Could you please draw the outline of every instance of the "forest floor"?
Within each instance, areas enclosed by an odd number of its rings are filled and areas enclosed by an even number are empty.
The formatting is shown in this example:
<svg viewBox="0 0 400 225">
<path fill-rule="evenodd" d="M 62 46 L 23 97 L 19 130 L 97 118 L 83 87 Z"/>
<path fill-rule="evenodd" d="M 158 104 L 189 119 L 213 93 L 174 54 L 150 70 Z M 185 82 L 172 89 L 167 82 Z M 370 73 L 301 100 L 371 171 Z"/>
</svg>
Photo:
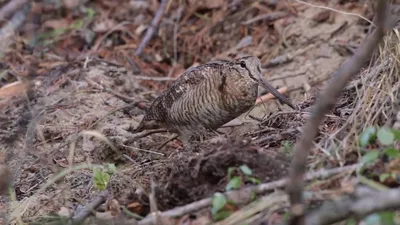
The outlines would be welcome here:
<svg viewBox="0 0 400 225">
<path fill-rule="evenodd" d="M 236 175 L 248 180 L 237 185 L 241 187 L 280 180 L 286 177 L 291 158 L 291 147 L 295 142 L 314 102 L 326 81 L 363 41 L 370 29 L 373 12 L 369 1 L 312 1 L 313 4 L 327 6 L 337 10 L 361 15 L 365 18 L 320 8 L 296 1 L 258 1 L 234 0 L 168 1 L 158 29 L 139 57 L 134 54 L 160 5 L 159 1 L 119 0 L 92 1 L 60 0 L 51 2 L 35 1 L 24 11 L 26 18 L 16 34 L 1 37 L 0 88 L 0 162 L 12 171 L 14 196 L 0 196 L 0 211 L 7 211 L 8 216 L 3 219 L 15 224 L 28 223 L 47 220 L 57 216 L 76 216 L 101 193 L 106 193 L 106 202 L 96 209 L 95 217 L 102 219 L 131 218 L 133 213 L 145 217 L 154 207 L 150 203 L 155 203 L 158 210 L 165 211 L 213 196 L 217 192 L 225 192 L 228 183 L 232 185 L 232 176 Z M 258 56 L 263 65 L 263 75 L 275 88 L 283 90 L 298 107 L 296 111 L 274 100 L 263 101 L 248 113 L 236 119 L 234 125 L 220 130 L 226 134 L 211 137 L 189 151 L 176 139 L 160 150 L 156 148 L 172 135 L 167 133 L 149 135 L 138 140 L 127 142 L 132 135 L 127 129 L 137 126 L 144 113 L 143 109 L 188 68 L 215 59 L 234 59 L 245 55 Z M 330 169 L 360 163 L 364 153 L 355 147 L 360 133 L 370 125 L 388 125 L 396 111 L 392 106 L 398 90 L 398 61 L 385 61 L 399 52 L 388 51 L 398 40 L 398 36 L 393 35 L 385 40 L 386 45 L 375 55 L 375 60 L 348 86 L 331 112 L 326 117 L 309 157 L 308 170 Z M 334 198 L 355 184 L 353 170 L 337 174 L 332 178 L 312 181 L 306 189 L 324 191 L 324 199 Z M 371 166 L 364 174 L 370 181 L 389 186 L 397 186 L 397 178 L 384 182 L 379 175 L 397 173 L 394 167 L 395 159 Z M 200 208 L 170 221 L 170 224 L 206 224 L 212 220 L 210 207 Z M 262 217 L 247 224 L 275 224 L 281 222 L 287 206 L 264 212 Z M 236 206 L 224 208 L 231 213 L 241 209 Z M 101 166 L 103 172 L 94 172 L 93 165 Z M 103 178 L 107 181 L 105 192 L 101 190 Z M 229 168 L 243 168 L 234 171 L 228 177 Z M 251 171 L 251 177 L 245 172 L 246 165 Z M 113 170 L 108 181 L 107 168 Z M 266 90 L 260 89 L 260 95 L 264 95 Z"/>
</svg>

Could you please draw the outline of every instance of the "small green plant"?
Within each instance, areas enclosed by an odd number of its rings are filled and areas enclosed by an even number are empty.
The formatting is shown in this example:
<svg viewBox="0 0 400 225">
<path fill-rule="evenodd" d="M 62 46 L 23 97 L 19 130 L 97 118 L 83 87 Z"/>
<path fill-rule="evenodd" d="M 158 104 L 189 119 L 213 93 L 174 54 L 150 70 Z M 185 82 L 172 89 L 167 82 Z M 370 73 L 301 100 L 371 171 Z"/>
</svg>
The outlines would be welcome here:
<svg viewBox="0 0 400 225">
<path fill-rule="evenodd" d="M 115 173 L 116 172 L 116 168 L 114 164 L 108 164 L 107 167 L 94 167 L 93 170 L 93 181 L 96 188 L 100 190 L 100 191 L 105 190 L 110 180 L 111 175 Z"/>
<path fill-rule="evenodd" d="M 367 225 L 381 224 L 388 225 L 394 225 L 396 224 L 395 219 L 396 215 L 395 212 L 391 212 L 387 211 L 389 212 L 384 212 L 374 213 L 370 215 L 363 219 L 363 222 Z"/>
<path fill-rule="evenodd" d="M 224 209 L 228 202 L 228 200 L 225 196 L 225 195 L 219 192 L 215 192 L 212 199 L 212 207 L 211 209 L 212 217 L 214 221 L 218 221 L 226 218 L 233 213 L 229 211 Z"/>
<path fill-rule="evenodd" d="M 374 164 L 383 154 L 391 160 L 398 158 L 400 155 L 400 150 L 393 147 L 396 141 L 400 141 L 400 131 L 383 126 L 378 128 L 374 127 L 368 127 L 360 134 L 359 143 L 361 147 L 365 148 L 376 142 L 377 140 L 382 147 L 383 145 L 383 149 L 373 149 L 366 152 L 362 157 L 361 161 L 362 165 L 362 169 L 369 165 Z M 380 181 L 382 182 L 388 178 L 396 175 L 392 173 L 384 173 L 380 175 Z"/>
<path fill-rule="evenodd" d="M 287 155 L 292 156 L 293 152 L 293 146 L 290 142 L 285 140 L 283 143 L 282 147 L 280 149 L 281 152 L 285 154 L 289 154 Z"/>
<path fill-rule="evenodd" d="M 254 184 L 260 184 L 261 182 L 259 179 L 252 176 L 252 171 L 247 165 L 243 165 L 238 168 L 236 167 L 232 167 L 228 168 L 228 183 L 226 186 L 226 191 L 234 190 L 238 189 L 246 182 L 250 182 Z M 231 175 L 235 172 L 239 174 L 234 176 Z"/>
<path fill-rule="evenodd" d="M 228 168 L 228 175 L 227 173 L 228 182 L 225 188 L 227 192 L 228 191 L 236 190 L 240 188 L 246 182 L 250 182 L 254 184 L 259 184 L 262 182 L 257 178 L 252 176 L 253 172 L 247 165 L 243 165 L 239 167 L 232 167 Z M 235 207 L 235 202 L 231 201 L 232 200 L 227 199 L 225 195 L 219 192 L 213 194 L 211 206 L 212 205 L 211 211 L 212 215 L 214 221 L 218 221 L 226 218 L 232 214 L 232 210 L 228 209 Z M 256 197 L 254 193 L 251 193 L 253 200 Z M 237 174 L 234 177 L 233 174 Z"/>
<path fill-rule="evenodd" d="M 367 146 L 375 140 L 376 136 L 376 128 L 374 127 L 368 127 L 362 132 L 359 139 L 359 143 L 361 147 L 365 147 Z"/>
</svg>

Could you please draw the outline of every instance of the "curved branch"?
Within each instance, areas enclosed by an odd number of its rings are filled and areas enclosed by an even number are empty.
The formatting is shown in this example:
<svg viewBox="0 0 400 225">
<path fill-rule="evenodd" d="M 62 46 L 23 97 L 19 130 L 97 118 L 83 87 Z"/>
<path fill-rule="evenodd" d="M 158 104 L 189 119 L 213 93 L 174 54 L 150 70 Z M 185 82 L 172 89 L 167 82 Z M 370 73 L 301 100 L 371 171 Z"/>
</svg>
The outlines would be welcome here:
<svg viewBox="0 0 400 225">
<path fill-rule="evenodd" d="M 355 74 L 357 74 L 366 61 L 369 60 L 373 52 L 377 47 L 384 35 L 387 27 L 390 27 L 387 16 L 384 14 L 387 12 L 387 1 L 383 0 L 379 0 L 377 5 L 376 22 L 376 28 L 373 34 L 371 34 L 357 50 L 353 56 L 344 62 L 332 77 L 325 90 L 317 101 L 310 117 L 302 129 L 302 134 L 299 140 L 294 147 L 294 156 L 291 164 L 289 176 L 289 181 L 287 185 L 287 193 L 288 193 L 291 205 L 291 212 L 292 216 L 289 220 L 289 224 L 296 225 L 304 225 L 304 214 L 305 208 L 303 196 L 304 182 L 303 178 L 306 168 L 307 158 L 309 150 L 313 145 L 313 141 L 317 134 L 319 126 L 323 120 L 327 112 L 332 109 L 339 96 L 344 88 Z"/>
</svg>

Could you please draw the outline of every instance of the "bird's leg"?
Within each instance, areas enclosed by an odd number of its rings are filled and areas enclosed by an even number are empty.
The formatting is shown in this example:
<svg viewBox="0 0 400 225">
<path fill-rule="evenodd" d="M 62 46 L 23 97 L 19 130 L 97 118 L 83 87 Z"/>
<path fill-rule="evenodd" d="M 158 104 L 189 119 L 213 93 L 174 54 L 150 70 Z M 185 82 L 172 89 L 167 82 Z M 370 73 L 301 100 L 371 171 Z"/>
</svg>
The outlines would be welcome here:
<svg viewBox="0 0 400 225">
<path fill-rule="evenodd" d="M 160 150 L 167 144 L 172 141 L 176 139 L 180 136 L 179 134 L 175 134 L 171 137 L 157 148 L 159 150 Z"/>
<path fill-rule="evenodd" d="M 191 137 L 191 136 L 186 133 L 184 133 L 180 135 L 179 138 L 181 142 L 182 142 L 184 147 L 187 146 L 191 145 L 190 144 L 190 141 L 189 141 Z"/>
<path fill-rule="evenodd" d="M 139 133 L 135 135 L 133 135 L 126 140 L 125 139 L 124 144 L 130 143 L 141 138 L 148 136 L 152 134 L 166 132 L 168 131 L 165 129 L 155 129 L 153 130 L 147 130 L 142 133 Z"/>
</svg>

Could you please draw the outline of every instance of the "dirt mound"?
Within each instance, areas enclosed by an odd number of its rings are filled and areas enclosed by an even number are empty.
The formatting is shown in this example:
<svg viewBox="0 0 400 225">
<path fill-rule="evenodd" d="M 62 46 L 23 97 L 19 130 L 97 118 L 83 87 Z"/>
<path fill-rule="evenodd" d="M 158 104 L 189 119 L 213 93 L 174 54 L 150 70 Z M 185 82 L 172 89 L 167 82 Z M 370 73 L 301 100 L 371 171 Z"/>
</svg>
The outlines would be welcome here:
<svg viewBox="0 0 400 225">
<path fill-rule="evenodd" d="M 230 138 L 222 143 L 210 144 L 212 145 L 203 144 L 199 147 L 202 152 L 198 154 L 187 152 L 183 153 L 167 165 L 167 176 L 162 176 L 158 177 L 159 189 L 157 198 L 160 206 L 166 209 L 186 204 L 210 196 L 217 191 L 223 192 L 227 183 L 227 172 L 229 167 L 239 167 L 246 164 L 253 172 L 253 176 L 258 178 L 263 182 L 267 182 L 279 179 L 286 175 L 289 161 L 288 158 L 278 153 L 272 154 L 268 154 L 262 151 L 248 139 L 243 140 L 239 139 Z"/>
<path fill-rule="evenodd" d="M 281 151 L 295 142 L 307 117 L 315 97 L 309 88 L 324 81 L 350 53 L 352 48 L 364 37 L 364 25 L 360 24 L 358 18 L 350 15 L 337 15 L 329 11 L 300 4 L 287 5 L 276 2 L 274 7 L 238 1 L 227 8 L 210 10 L 210 21 L 198 16 L 195 9 L 182 15 L 182 21 L 174 25 L 166 20 L 160 24 L 160 31 L 144 55 L 143 59 L 131 56 L 130 46 L 137 46 L 139 27 L 134 23 L 122 29 L 135 30 L 135 37 L 126 38 L 124 32 L 116 31 L 99 38 L 93 50 L 98 52 L 100 58 L 72 57 L 56 58 L 51 54 L 46 54 L 36 62 L 40 65 L 33 94 L 28 99 L 24 96 L 12 102 L 0 102 L 0 162 L 6 162 L 13 172 L 16 197 L 15 207 L 8 210 L 24 220 L 30 221 L 66 208 L 72 213 L 78 212 L 100 192 L 93 184 L 93 171 L 89 168 L 74 170 L 42 192 L 38 191 L 43 185 L 69 166 L 71 147 L 77 136 L 73 157 L 73 165 L 88 164 L 104 165 L 111 162 L 117 166 L 117 172 L 111 176 L 109 187 L 110 199 L 115 198 L 122 205 L 132 209 L 132 203 L 139 203 L 143 210 L 131 210 L 144 215 L 149 211 L 148 194 L 151 190 L 151 180 L 156 184 L 156 199 L 158 209 L 165 210 L 210 196 L 217 191 L 225 191 L 228 168 L 246 164 L 262 182 L 274 181 L 286 175 L 289 159 Z M 289 87 L 292 101 L 299 103 L 299 111 L 290 110 L 273 101 L 260 105 L 239 119 L 243 124 L 225 129 L 225 134 L 213 138 L 190 149 L 183 149 L 178 141 L 171 142 L 161 152 L 154 149 L 168 138 L 169 134 L 155 134 L 127 144 L 126 140 L 130 138 L 129 128 L 136 126 L 144 111 L 138 107 L 125 107 L 136 101 L 151 101 L 188 67 L 215 58 L 233 58 L 248 53 L 257 56 L 263 61 L 264 74 L 274 87 Z M 337 164 L 350 162 L 345 156 L 346 151 L 338 151 L 334 144 L 346 150 L 352 148 L 343 141 L 347 134 L 353 135 L 361 127 L 346 126 L 347 121 L 355 120 L 351 115 L 362 110 L 352 111 L 357 103 L 353 100 L 359 84 L 355 84 L 342 99 L 327 117 L 311 155 L 311 169 Z M 119 13 L 109 13 L 116 22 L 132 21 L 130 7 L 122 7 L 118 4 Z M 21 49 L 16 49 L 9 57 L 11 68 L 33 58 L 20 58 Z M 252 19 L 276 11 L 284 15 L 272 21 Z M 179 4 L 172 3 L 169 11 L 164 17 L 173 19 Z M 288 56 L 288 61 L 279 65 L 270 65 L 273 60 Z M 148 24 L 154 14 L 140 14 L 144 24 Z M 361 3 L 352 3 L 340 9 L 363 8 Z M 71 38 L 66 38 L 61 50 L 68 49 Z M 96 132 L 97 137 L 85 135 L 79 136 L 84 131 Z M 141 12 L 155 12 L 158 5 L 154 5 Z M 104 140 L 110 141 L 119 151 L 115 151 Z M 0 198 L 0 208 L 5 208 L 2 204 L 10 201 Z M 172 66 L 170 61 L 177 52 L 178 56 Z M 360 120 L 360 124 L 367 124 L 373 120 Z M 170 41 L 171 36 L 176 36 L 176 43 Z M 175 35 L 175 26 L 180 28 Z M 83 55 L 79 50 L 75 55 Z M 127 4 L 133 1 L 121 1 Z"/>
</svg>

